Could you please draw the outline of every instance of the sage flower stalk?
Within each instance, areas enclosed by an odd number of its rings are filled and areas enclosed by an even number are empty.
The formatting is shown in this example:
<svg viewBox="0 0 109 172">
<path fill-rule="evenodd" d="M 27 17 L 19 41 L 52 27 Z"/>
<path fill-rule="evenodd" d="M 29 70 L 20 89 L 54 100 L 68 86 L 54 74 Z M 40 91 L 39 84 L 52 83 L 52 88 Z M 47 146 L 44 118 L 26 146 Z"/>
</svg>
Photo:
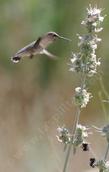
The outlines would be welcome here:
<svg viewBox="0 0 109 172">
<path fill-rule="evenodd" d="M 75 88 L 75 93 L 73 97 L 74 102 L 77 108 L 77 112 L 76 113 L 74 123 L 70 133 L 68 129 L 61 127 L 63 128 L 58 128 L 59 135 L 57 137 L 59 142 L 61 142 L 68 146 L 64 165 L 63 172 L 66 172 L 69 159 L 70 151 L 71 153 L 71 148 L 73 148 L 73 152 L 75 155 L 77 147 L 82 147 L 83 151 L 91 150 L 89 148 L 89 144 L 86 139 L 87 138 L 88 138 L 89 133 L 87 127 L 81 125 L 79 121 L 80 116 L 81 114 L 81 110 L 87 106 L 89 102 L 92 97 L 92 95 L 88 90 L 86 83 L 89 78 L 93 76 L 97 73 L 97 67 L 100 66 L 100 58 L 102 57 L 97 57 L 96 54 L 96 50 L 101 40 L 98 36 L 98 33 L 102 31 L 104 29 L 100 26 L 103 21 L 105 16 L 101 15 L 102 10 L 96 7 L 93 8 L 90 4 L 88 9 L 87 7 L 87 12 L 86 17 L 81 23 L 86 29 L 86 34 L 82 35 L 77 34 L 78 38 L 78 47 L 79 51 L 75 53 L 73 52 L 72 52 L 69 66 L 69 71 L 74 72 L 80 74 L 81 78 L 80 82 L 80 86 Z M 97 163 L 95 157 L 92 158 L 90 158 L 90 166 L 93 167 L 98 166 L 100 172 L 102 172 L 102 169 L 104 170 L 103 172 L 107 172 L 106 169 L 108 168 L 105 160 L 103 163 Z"/>
<path fill-rule="evenodd" d="M 90 4 L 89 8 L 87 8 L 87 16 L 85 20 L 83 20 L 81 24 L 85 26 L 87 30 L 87 34 L 85 34 L 81 36 L 78 33 L 77 35 L 79 40 L 78 45 L 80 52 L 76 53 L 72 53 L 71 61 L 70 65 L 70 69 L 68 70 L 75 72 L 84 72 L 88 77 L 92 77 L 97 71 L 97 67 L 100 66 L 100 58 L 97 59 L 95 52 L 98 44 L 101 40 L 96 34 L 104 29 L 99 25 L 103 22 L 105 16 L 101 16 L 102 9 L 98 9 L 97 7 L 92 8 Z"/>
</svg>

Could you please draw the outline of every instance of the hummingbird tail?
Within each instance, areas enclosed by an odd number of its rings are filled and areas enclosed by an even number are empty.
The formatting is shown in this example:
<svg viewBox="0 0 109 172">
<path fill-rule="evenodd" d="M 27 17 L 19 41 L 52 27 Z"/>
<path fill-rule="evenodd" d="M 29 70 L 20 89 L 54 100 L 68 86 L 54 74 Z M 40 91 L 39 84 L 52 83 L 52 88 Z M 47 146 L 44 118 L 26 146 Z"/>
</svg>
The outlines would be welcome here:
<svg viewBox="0 0 109 172">
<path fill-rule="evenodd" d="M 21 59 L 21 57 L 17 56 L 13 56 L 15 57 L 11 57 L 11 61 L 14 63 L 18 63 Z"/>
</svg>

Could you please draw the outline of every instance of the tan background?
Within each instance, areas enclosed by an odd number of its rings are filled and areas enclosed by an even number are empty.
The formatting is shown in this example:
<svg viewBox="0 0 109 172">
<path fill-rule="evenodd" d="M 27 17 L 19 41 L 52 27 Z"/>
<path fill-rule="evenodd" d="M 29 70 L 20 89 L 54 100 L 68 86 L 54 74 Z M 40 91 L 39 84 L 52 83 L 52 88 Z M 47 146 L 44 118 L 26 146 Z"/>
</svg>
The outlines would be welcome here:
<svg viewBox="0 0 109 172">
<path fill-rule="evenodd" d="M 45 0 L 47 1 L 39 0 L 21 0 L 17 1 L 11 0 L 0 0 L 0 171 L 5 172 L 58 172 L 62 171 L 65 155 L 63 151 L 63 146 L 57 141 L 56 136 L 57 133 L 56 128 L 59 126 L 65 125 L 69 128 L 71 128 L 76 110 L 72 103 L 72 99 L 74 88 L 79 85 L 80 77 L 76 74 L 68 72 L 69 67 L 67 65 L 72 51 L 77 51 L 77 33 L 81 34 L 85 31 L 80 24 L 85 16 L 86 8 L 89 3 L 98 4 L 98 7 L 105 8 L 103 13 L 108 15 L 109 12 L 109 2 L 106 0 L 91 1 L 87 0 L 82 1 L 80 0 Z M 74 40 L 71 44 L 64 41 L 59 40 L 49 47 L 49 50 L 60 57 L 57 62 L 51 61 L 44 56 L 36 57 L 32 60 L 26 59 L 17 65 L 12 64 L 10 58 L 18 49 L 32 41 L 44 33 L 52 30 Z M 101 103 L 100 94 L 104 100 L 106 98 L 100 85 L 98 75 L 89 81 L 89 90 L 92 92 L 94 97 L 81 115 L 81 123 L 85 125 L 93 125 L 101 126 L 108 122 L 108 117 L 109 105 L 105 103 L 106 113 L 103 112 L 103 103 Z M 109 16 L 107 16 L 103 24 L 104 29 L 100 36 L 103 40 L 98 47 L 97 54 L 101 59 L 102 64 L 99 70 L 101 74 L 105 88 L 109 92 L 109 35 Z M 79 150 L 74 158 L 71 155 L 70 164 L 70 171 L 76 171 L 74 172 L 83 171 L 89 169 L 88 161 L 91 156 L 90 153 L 85 153 Z M 96 133 L 95 133 L 89 138 L 95 153 L 100 158 L 102 157 L 105 151 L 106 143 L 104 139 Z"/>
</svg>

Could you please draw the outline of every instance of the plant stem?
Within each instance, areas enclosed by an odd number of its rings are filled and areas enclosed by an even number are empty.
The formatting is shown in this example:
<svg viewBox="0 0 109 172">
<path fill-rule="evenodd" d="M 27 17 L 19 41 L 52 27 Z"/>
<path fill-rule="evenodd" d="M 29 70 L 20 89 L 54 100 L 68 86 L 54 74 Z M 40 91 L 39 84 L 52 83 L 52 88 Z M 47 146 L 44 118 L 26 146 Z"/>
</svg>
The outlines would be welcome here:
<svg viewBox="0 0 109 172">
<path fill-rule="evenodd" d="M 106 99 L 109 99 L 109 95 L 105 88 L 102 77 L 100 74 L 98 79 L 99 79 L 100 86 L 102 91 L 105 96 Z"/>
<path fill-rule="evenodd" d="M 81 112 L 79 107 L 77 110 L 77 115 L 75 117 L 76 121 L 75 119 L 75 123 L 72 129 L 72 136 L 71 140 L 73 140 L 75 136 L 76 132 L 75 134 L 76 128 L 76 127 L 79 121 L 80 113 Z M 68 161 L 69 159 L 72 146 L 72 141 L 68 146 L 68 148 L 66 156 L 64 165 L 63 172 L 66 172 L 67 168 Z"/>
<path fill-rule="evenodd" d="M 109 143 L 108 143 L 104 157 L 104 162 L 106 160 L 108 155 L 109 149 Z"/>
<path fill-rule="evenodd" d="M 81 109 L 79 106 L 77 109 L 77 113 L 75 117 L 74 124 L 72 128 L 71 134 L 72 132 L 72 136 L 71 140 L 73 141 L 74 137 L 75 139 L 76 132 L 76 128 L 79 122 L 80 115 L 81 111 Z M 72 141 L 68 146 L 68 147 L 67 151 L 64 165 L 63 172 L 66 172 L 67 168 L 68 161 L 69 159 L 72 146 Z M 84 71 L 81 75 L 81 92 L 84 88 L 84 87 L 86 80 L 87 75 L 86 75 Z"/>
<path fill-rule="evenodd" d="M 104 115 L 105 120 L 107 121 L 108 114 L 106 110 L 105 103 L 103 101 L 103 96 L 101 90 L 98 94 L 100 101 L 101 105 Z"/>
</svg>

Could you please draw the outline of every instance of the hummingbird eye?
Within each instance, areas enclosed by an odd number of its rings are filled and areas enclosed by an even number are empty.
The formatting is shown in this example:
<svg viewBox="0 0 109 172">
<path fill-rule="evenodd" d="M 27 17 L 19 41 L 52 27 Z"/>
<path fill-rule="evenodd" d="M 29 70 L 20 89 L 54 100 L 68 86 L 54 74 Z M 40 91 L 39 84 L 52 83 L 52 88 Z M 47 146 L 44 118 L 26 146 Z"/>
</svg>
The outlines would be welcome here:
<svg viewBox="0 0 109 172">
<path fill-rule="evenodd" d="M 57 35 L 55 34 L 52 36 L 55 38 L 57 38 Z"/>
</svg>

